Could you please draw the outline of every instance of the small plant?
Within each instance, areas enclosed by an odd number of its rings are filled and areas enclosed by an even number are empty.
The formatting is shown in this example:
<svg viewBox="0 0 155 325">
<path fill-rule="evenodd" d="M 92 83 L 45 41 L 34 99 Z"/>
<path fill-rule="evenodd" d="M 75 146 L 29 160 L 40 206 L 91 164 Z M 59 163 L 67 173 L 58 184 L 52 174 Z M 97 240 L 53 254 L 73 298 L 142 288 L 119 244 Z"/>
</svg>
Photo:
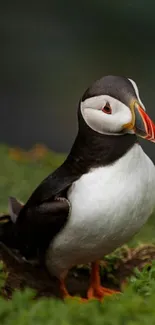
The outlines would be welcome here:
<svg viewBox="0 0 155 325">
<path fill-rule="evenodd" d="M 155 261 L 153 261 L 151 266 L 150 264 L 146 265 L 145 266 L 142 271 L 139 271 L 136 267 L 134 276 L 132 276 L 129 280 L 129 281 L 132 286 L 133 290 L 144 296 L 148 296 L 154 293 L 155 293 Z"/>
</svg>

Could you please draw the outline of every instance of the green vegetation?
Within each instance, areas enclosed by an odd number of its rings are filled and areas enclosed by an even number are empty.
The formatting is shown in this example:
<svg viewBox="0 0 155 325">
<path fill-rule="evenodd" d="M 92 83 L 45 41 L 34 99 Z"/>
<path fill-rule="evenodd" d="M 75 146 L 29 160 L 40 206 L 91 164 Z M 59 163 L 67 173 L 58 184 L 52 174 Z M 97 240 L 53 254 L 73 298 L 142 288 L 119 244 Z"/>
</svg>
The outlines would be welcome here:
<svg viewBox="0 0 155 325">
<path fill-rule="evenodd" d="M 16 290 L 10 300 L 0 297 L 0 324 L 3 325 L 46 325 L 50 324 L 69 325 L 92 325 L 98 325 L 102 324 L 107 325 L 139 325 L 144 324 L 155 325 L 155 262 L 151 265 L 146 265 L 142 272 L 135 270 L 135 275 L 130 277 L 129 284 L 121 295 L 105 298 L 104 303 L 100 303 L 96 301 L 92 301 L 88 303 L 82 303 L 77 299 L 69 299 L 64 302 L 58 299 L 46 298 L 35 299 L 35 292 L 29 289 L 22 291 Z M 10 195 L 15 196 L 19 199 L 24 202 L 39 182 L 61 163 L 64 159 L 65 155 L 57 155 L 48 151 L 43 147 L 38 147 L 27 153 L 19 150 L 11 150 L 5 146 L 0 146 L 0 202 L 1 212 L 7 212 L 7 197 Z M 134 247 L 141 243 L 155 243 L 155 219 L 153 215 L 149 221 L 143 228 L 139 234 L 129 243 L 129 246 Z M 2 293 L 5 281 L 8 274 L 3 269 L 3 263 L 0 261 L 0 292 Z M 109 273 L 111 270 L 118 256 L 115 252 L 106 258 L 106 262 L 109 262 Z"/>
<path fill-rule="evenodd" d="M 102 325 L 100 324 L 109 325 L 117 324 L 120 325 L 138 325 L 145 324 L 154 325 L 155 319 L 155 310 L 154 306 L 155 302 L 155 267 L 153 266 L 149 271 L 145 269 L 142 273 L 137 273 L 138 279 L 132 277 L 130 285 L 126 290 L 126 292 L 119 297 L 105 298 L 104 303 L 100 303 L 96 301 L 92 301 L 88 303 L 81 303 L 75 300 L 69 300 L 64 303 L 58 300 L 43 298 L 39 300 L 35 300 L 33 299 L 35 295 L 32 290 L 26 290 L 23 292 L 15 292 L 11 301 L 7 301 L 0 297 L 0 324 L 6 325 L 10 324 L 15 325 L 46 325 L 54 324 L 67 325 Z"/>
</svg>

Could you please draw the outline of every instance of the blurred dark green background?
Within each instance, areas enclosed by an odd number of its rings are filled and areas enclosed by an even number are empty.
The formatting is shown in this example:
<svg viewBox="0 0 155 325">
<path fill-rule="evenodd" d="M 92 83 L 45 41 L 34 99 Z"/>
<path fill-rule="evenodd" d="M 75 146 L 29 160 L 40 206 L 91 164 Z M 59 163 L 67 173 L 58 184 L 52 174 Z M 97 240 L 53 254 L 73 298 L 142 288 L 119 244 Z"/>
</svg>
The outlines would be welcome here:
<svg viewBox="0 0 155 325">
<path fill-rule="evenodd" d="M 13 145 L 29 148 L 36 143 L 44 143 L 54 150 L 65 152 L 69 150 L 77 131 L 76 110 L 79 98 L 91 82 L 103 75 L 112 74 L 125 75 L 135 80 L 139 86 L 141 97 L 152 118 L 155 120 L 155 14 L 155 2 L 150 0 L 146 1 L 142 0 L 121 1 L 87 0 L 83 1 L 60 0 L 56 1 L 34 1 L 10 2 L 6 1 L 0 5 L 0 30 L 1 40 L 0 63 L 1 67 L 0 80 L 0 141 Z M 150 143 L 143 142 L 144 148 L 155 161 L 155 147 Z"/>
</svg>

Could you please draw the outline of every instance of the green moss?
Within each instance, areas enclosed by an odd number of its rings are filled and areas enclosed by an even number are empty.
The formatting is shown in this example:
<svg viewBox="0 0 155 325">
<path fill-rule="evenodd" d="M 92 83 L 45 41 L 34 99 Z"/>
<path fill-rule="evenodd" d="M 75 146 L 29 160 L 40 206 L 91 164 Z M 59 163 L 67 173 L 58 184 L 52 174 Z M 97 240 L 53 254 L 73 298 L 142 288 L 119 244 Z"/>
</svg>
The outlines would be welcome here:
<svg viewBox="0 0 155 325">
<path fill-rule="evenodd" d="M 75 299 L 69 299 L 65 302 L 54 299 L 41 298 L 40 300 L 34 300 L 35 294 L 33 291 L 27 289 L 23 292 L 14 292 L 12 300 L 7 301 L 2 298 L 0 300 L 0 323 L 4 325 L 12 324 L 13 325 L 47 325 L 58 325 L 95 325 L 114 325 L 112 324 L 121 325 L 149 325 L 154 325 L 155 321 L 155 267 L 153 266 L 150 270 L 146 269 L 142 272 L 137 274 L 137 279 L 136 276 L 132 278 L 130 284 L 124 293 L 118 296 L 107 298 L 105 298 L 104 303 L 102 303 L 95 301 L 91 301 L 87 303 L 81 303 Z M 143 290 L 139 290 L 142 288 L 143 286 Z"/>
</svg>

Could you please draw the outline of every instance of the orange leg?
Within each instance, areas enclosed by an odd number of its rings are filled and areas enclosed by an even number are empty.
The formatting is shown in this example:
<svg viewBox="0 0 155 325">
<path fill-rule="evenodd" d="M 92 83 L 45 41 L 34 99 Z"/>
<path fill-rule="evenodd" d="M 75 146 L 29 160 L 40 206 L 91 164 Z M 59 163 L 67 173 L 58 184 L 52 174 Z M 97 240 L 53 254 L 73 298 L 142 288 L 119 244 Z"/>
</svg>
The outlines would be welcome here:
<svg viewBox="0 0 155 325">
<path fill-rule="evenodd" d="M 112 290 L 101 286 L 99 270 L 99 262 L 97 261 L 92 263 L 92 269 L 91 273 L 90 286 L 88 290 L 87 295 L 88 299 L 96 298 L 97 299 L 102 300 L 104 296 L 109 296 L 120 292 L 118 291 Z"/>
<path fill-rule="evenodd" d="M 71 297 L 67 290 L 64 279 L 60 279 L 60 288 L 62 295 L 62 296 L 64 299 L 70 297 Z"/>
<path fill-rule="evenodd" d="M 69 294 L 65 284 L 65 280 L 64 279 L 60 279 L 60 288 L 62 295 L 63 299 L 69 298 L 73 298 L 71 299 L 75 298 L 79 300 L 81 302 L 85 302 L 88 300 L 80 297 L 74 297 Z"/>
</svg>

